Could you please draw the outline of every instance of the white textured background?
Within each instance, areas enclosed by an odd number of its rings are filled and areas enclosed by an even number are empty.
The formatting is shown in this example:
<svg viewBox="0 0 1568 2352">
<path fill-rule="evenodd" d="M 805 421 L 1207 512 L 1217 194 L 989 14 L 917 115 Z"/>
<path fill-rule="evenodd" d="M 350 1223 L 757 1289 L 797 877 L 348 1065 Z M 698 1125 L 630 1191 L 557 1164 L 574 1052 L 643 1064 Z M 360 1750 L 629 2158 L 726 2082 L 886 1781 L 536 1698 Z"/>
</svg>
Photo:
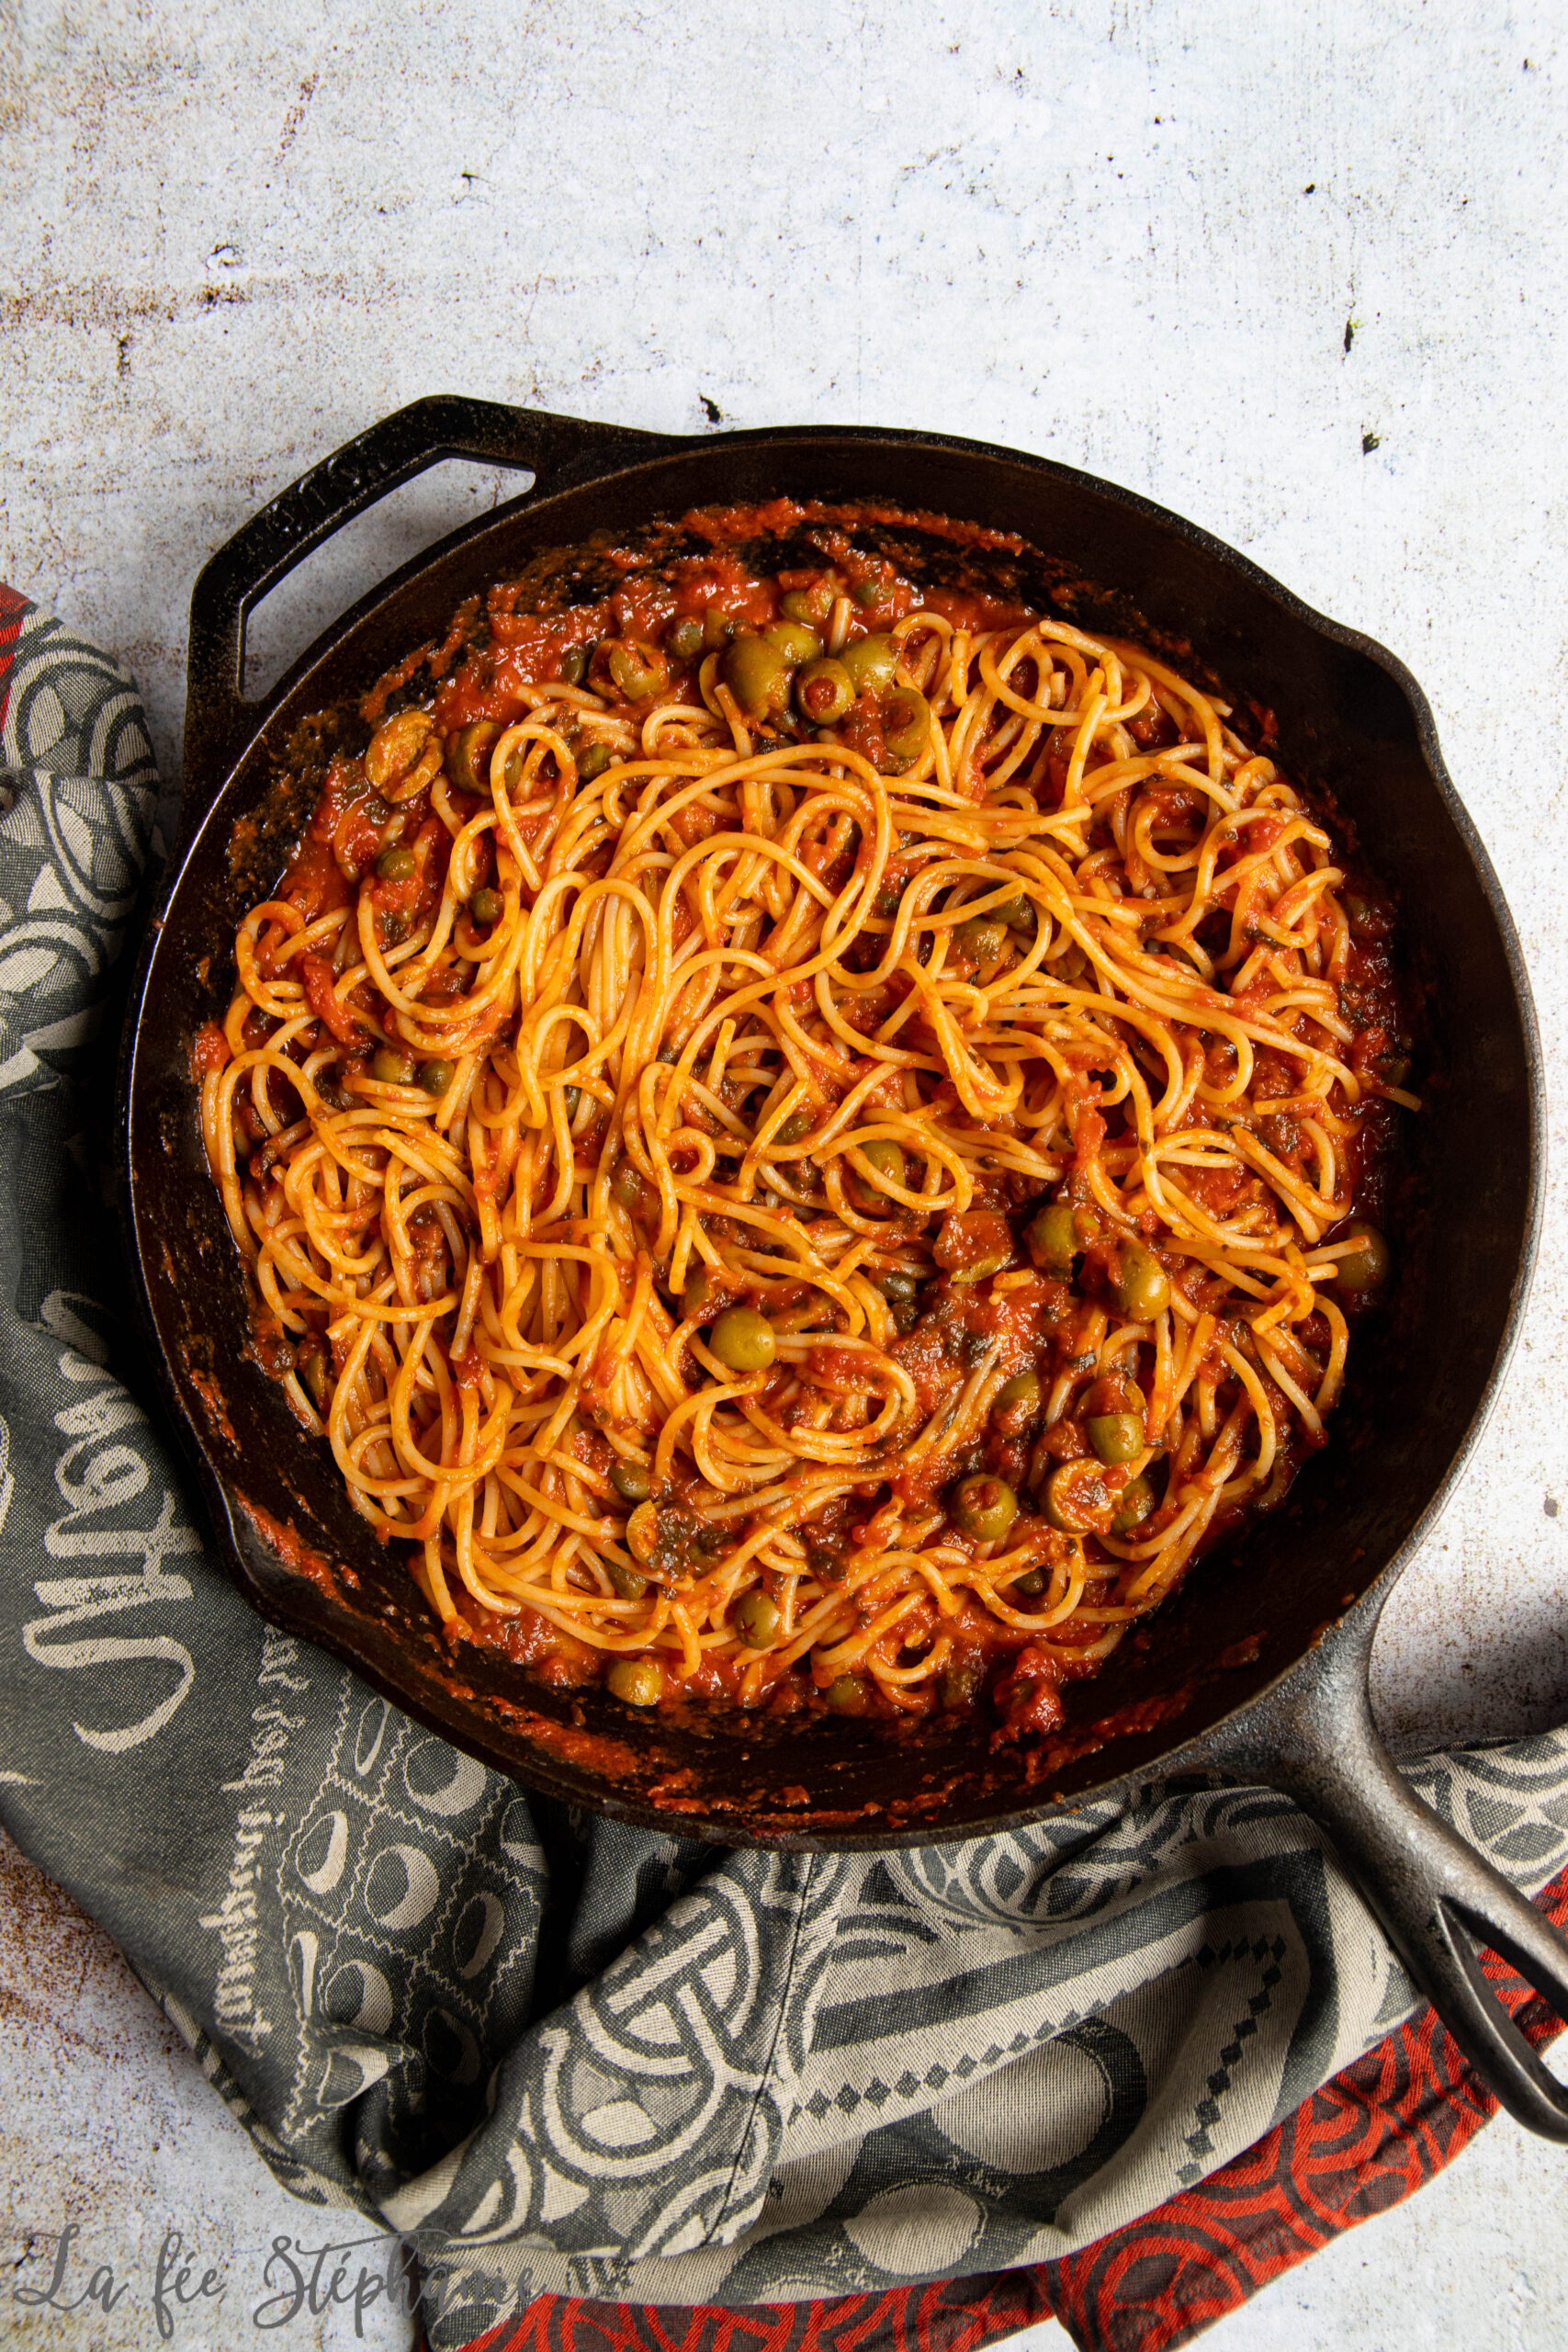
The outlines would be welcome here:
<svg viewBox="0 0 1568 2352">
<path fill-rule="evenodd" d="M 1557 1092 L 1567 1067 L 1563 721 L 1568 718 L 1568 425 L 1562 347 L 1568 300 L 1568 125 L 1559 6 L 1451 0 L 996 0 L 987 8 L 824 0 L 486 0 L 335 9 L 298 0 L 231 7 L 0 0 L 0 574 L 128 659 L 146 692 L 165 775 L 176 777 L 186 603 L 198 564 L 262 500 L 375 417 L 424 391 L 450 389 L 663 429 L 829 420 L 947 429 L 1045 453 L 1135 487 L 1201 523 L 1407 661 L 1432 698 L 1450 766 L 1496 861 L 1525 940 Z M 13 1855 L 0 1861 L 0 2296 L 32 2233 L 78 2220 L 87 2255 L 144 2282 L 163 2230 L 178 2222 L 231 2280 L 216 2316 L 179 2318 L 175 2343 L 219 2352 L 260 2341 L 249 2316 L 270 2235 L 303 2227 L 108 1948 Z M 1527 1729 L 1568 1715 L 1567 1228 L 1559 1185 L 1524 1342 L 1486 1446 L 1384 1621 L 1377 1684 L 1385 1723 L 1405 1744 Z M 1501 2122 L 1419 2199 L 1351 2234 L 1213 2331 L 1215 2352 L 1546 2351 L 1568 2342 L 1568 2159 Z M 497 477 L 448 469 L 266 610 L 257 652 L 273 667 L 383 568 L 498 494 Z M 140 2290 L 106 2321 L 90 2307 L 46 2326 L 0 2302 L 0 2340 L 84 2352 L 159 2341 Z M 288 2346 L 352 2344 L 343 2313 L 288 2328 Z"/>
</svg>

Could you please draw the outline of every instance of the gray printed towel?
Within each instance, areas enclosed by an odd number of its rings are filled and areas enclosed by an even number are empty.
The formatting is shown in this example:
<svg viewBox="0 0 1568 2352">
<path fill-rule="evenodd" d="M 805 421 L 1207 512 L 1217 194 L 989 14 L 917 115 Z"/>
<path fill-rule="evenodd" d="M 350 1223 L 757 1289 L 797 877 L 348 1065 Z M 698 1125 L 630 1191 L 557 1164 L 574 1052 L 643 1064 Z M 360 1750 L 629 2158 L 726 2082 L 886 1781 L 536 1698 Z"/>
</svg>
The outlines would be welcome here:
<svg viewBox="0 0 1568 2352">
<path fill-rule="evenodd" d="M 44 613 L 0 590 L 0 1812 L 13 1838 L 111 1933 L 284 2185 L 317 2205 L 349 2207 L 414 2242 L 430 2282 L 433 2344 L 447 2352 L 543 2290 L 661 2304 L 788 2302 L 1038 2262 L 1077 2249 L 1221 2166 L 1414 2008 L 1412 1989 L 1314 1828 L 1275 1794 L 1160 1789 L 1010 1835 L 882 1857 L 737 1854 L 576 1815 L 537 1801 L 412 1724 L 327 1657 L 263 1627 L 221 1573 L 175 1454 L 138 1401 L 139 1366 L 122 1353 L 114 1247 L 98 1180 L 112 1038 L 96 1033 L 151 848 L 156 778 L 134 688 L 124 673 Z M 1568 1734 L 1421 1763 L 1422 1791 L 1531 1892 L 1568 1858 Z"/>
</svg>

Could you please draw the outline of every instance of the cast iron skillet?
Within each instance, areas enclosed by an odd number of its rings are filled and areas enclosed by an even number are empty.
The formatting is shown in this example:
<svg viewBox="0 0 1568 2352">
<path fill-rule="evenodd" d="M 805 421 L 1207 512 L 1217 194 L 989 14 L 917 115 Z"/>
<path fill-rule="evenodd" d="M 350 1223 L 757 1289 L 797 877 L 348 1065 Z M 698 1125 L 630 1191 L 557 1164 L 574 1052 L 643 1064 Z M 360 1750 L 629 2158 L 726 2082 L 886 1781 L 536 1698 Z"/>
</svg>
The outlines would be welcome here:
<svg viewBox="0 0 1568 2352">
<path fill-rule="evenodd" d="M 209 561 L 191 612 L 184 849 L 134 982 L 121 1073 L 128 1240 L 146 1338 L 239 1589 L 271 1621 L 333 1651 L 417 1718 L 493 1767 L 555 1798 L 722 1844 L 870 1848 L 934 1842 L 1018 1824 L 1151 1772 L 1209 1772 L 1286 1789 L 1325 1829 L 1466 2055 L 1515 2116 L 1546 2135 L 1568 2140 L 1567 2097 L 1485 1987 L 1470 1939 L 1497 1949 L 1568 2016 L 1568 1948 L 1538 1913 L 1407 1790 L 1370 1721 L 1365 1667 L 1379 1611 L 1477 1436 L 1512 1340 L 1538 1231 L 1542 1108 L 1540 1049 L 1516 936 L 1487 857 L 1445 773 L 1426 700 L 1399 663 L 1372 642 L 1322 618 L 1207 534 L 1117 487 L 1010 450 L 908 433 L 819 428 L 674 439 L 458 399 L 429 399 L 386 420 L 296 481 Z M 633 1715 L 603 1692 L 554 1693 L 473 1645 L 449 1657 L 410 1579 L 349 1509 L 327 1449 L 301 1434 L 278 1387 L 244 1356 L 248 1316 L 241 1267 L 201 1153 L 188 1052 L 197 1024 L 228 1004 L 234 922 L 250 899 L 236 841 L 276 869 L 298 811 L 267 797 L 283 751 L 307 716 L 352 696 L 527 555 L 671 512 L 782 493 L 889 502 L 1015 530 L 1111 592 L 1069 602 L 1087 623 L 1190 642 L 1195 662 L 1276 711 L 1286 768 L 1339 798 L 1373 867 L 1395 888 L 1429 1015 L 1422 1088 L 1431 1109 L 1408 1124 L 1409 1201 L 1396 1229 L 1398 1305 L 1359 1333 L 1353 1380 L 1326 1451 L 1304 1469 L 1288 1507 L 1200 1568 L 1151 1627 L 1068 1694 L 1086 1752 L 1033 1785 L 1017 1749 L 990 1753 L 985 1732 L 936 1724 L 903 1740 L 858 1723 L 678 1726 Z M 257 705 L 241 698 L 246 612 L 308 551 L 382 493 L 448 454 L 531 469 L 533 489 L 377 586 Z"/>
</svg>

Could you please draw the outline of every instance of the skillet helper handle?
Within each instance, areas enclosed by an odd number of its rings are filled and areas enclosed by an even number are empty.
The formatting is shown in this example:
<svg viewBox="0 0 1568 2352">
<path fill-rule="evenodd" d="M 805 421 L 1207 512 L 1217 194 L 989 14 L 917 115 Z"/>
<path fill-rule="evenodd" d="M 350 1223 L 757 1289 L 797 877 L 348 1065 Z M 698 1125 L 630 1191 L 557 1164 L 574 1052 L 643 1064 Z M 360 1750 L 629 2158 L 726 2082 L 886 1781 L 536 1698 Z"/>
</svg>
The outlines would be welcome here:
<svg viewBox="0 0 1568 2352">
<path fill-rule="evenodd" d="M 1568 2021 L 1568 1940 L 1540 1910 L 1415 1793 L 1388 1754 L 1372 1722 L 1365 1675 L 1373 1619 L 1356 1635 L 1348 1626 L 1325 1641 L 1302 1675 L 1248 1713 L 1242 1737 L 1225 1745 L 1226 1769 L 1244 1768 L 1291 1796 L 1326 1833 L 1402 1961 L 1481 2081 L 1521 2124 L 1547 2138 L 1568 2143 L 1568 2086 L 1556 2081 L 1484 1976 L 1468 1937 L 1501 1954 L 1558 2016 Z"/>
<path fill-rule="evenodd" d="M 464 458 L 530 469 L 543 494 L 579 478 L 675 445 L 666 437 L 475 399 L 443 394 L 417 401 L 368 428 L 287 487 L 214 554 L 197 579 L 191 601 L 184 752 L 186 801 L 182 828 L 190 838 L 262 714 L 243 694 L 245 624 L 250 610 L 302 559 L 365 508 L 443 458 Z"/>
</svg>

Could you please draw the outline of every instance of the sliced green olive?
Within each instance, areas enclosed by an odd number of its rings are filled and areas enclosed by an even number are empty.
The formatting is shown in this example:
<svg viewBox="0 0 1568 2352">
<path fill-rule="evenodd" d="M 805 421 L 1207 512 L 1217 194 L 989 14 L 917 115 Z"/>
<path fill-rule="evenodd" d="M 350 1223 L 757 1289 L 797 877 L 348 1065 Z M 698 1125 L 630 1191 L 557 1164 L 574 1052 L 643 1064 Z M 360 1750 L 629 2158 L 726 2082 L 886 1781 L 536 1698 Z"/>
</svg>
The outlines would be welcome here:
<svg viewBox="0 0 1568 2352">
<path fill-rule="evenodd" d="M 1004 1539 L 1018 1515 L 1018 1499 L 1011 1486 L 987 1472 L 964 1480 L 955 1491 L 949 1513 L 959 1529 L 980 1541 L 996 1542 Z"/>
<path fill-rule="evenodd" d="M 704 614 L 704 645 L 709 650 L 722 649 L 737 637 L 740 625 L 733 616 L 710 605 Z"/>
<path fill-rule="evenodd" d="M 504 910 L 504 901 L 501 893 L 493 888 L 480 888 L 472 893 L 468 901 L 468 910 L 470 919 L 475 924 L 488 929 L 499 921 Z"/>
<path fill-rule="evenodd" d="M 1102 1465 L 1092 1456 L 1063 1463 L 1052 1473 L 1045 1488 L 1045 1511 L 1051 1524 L 1062 1532 L 1082 1533 L 1099 1532 L 1109 1524 L 1111 1514 L 1104 1487 Z"/>
<path fill-rule="evenodd" d="M 593 742 L 585 747 L 576 757 L 576 765 L 580 784 L 596 781 L 614 763 L 614 754 L 607 745 L 601 742 Z"/>
<path fill-rule="evenodd" d="M 652 1563 L 657 1550 L 659 1534 L 659 1517 L 657 1506 L 649 1499 L 642 1502 L 633 1510 L 626 1522 L 626 1540 L 635 1558 L 646 1566 Z"/>
<path fill-rule="evenodd" d="M 443 1096 L 451 1085 L 456 1067 L 452 1061 L 440 1058 L 433 1058 L 421 1063 L 417 1075 L 417 1082 L 423 1091 L 434 1097 Z"/>
<path fill-rule="evenodd" d="M 778 650 L 792 668 L 820 658 L 824 650 L 821 639 L 811 627 L 785 619 L 768 628 L 763 633 L 765 640 Z"/>
<path fill-rule="evenodd" d="M 721 666 L 723 680 L 743 714 L 755 718 L 784 709 L 790 690 L 790 666 L 779 650 L 761 636 L 746 636 L 735 638 L 724 655 Z"/>
<path fill-rule="evenodd" d="M 798 1110 L 791 1114 L 784 1121 L 772 1138 L 773 1142 L 781 1146 L 791 1146 L 802 1140 L 810 1133 L 813 1122 L 810 1114 L 803 1110 Z"/>
<path fill-rule="evenodd" d="M 1130 1482 L 1122 1491 L 1115 1514 L 1111 1520 L 1109 1532 L 1116 1537 L 1125 1537 L 1150 1516 L 1155 1507 L 1156 1498 L 1152 1486 L 1145 1476 L 1140 1476 Z"/>
<path fill-rule="evenodd" d="M 889 697 L 883 715 L 883 736 L 887 752 L 896 759 L 917 760 L 930 740 L 931 713 L 924 696 L 915 688 L 900 686 Z"/>
<path fill-rule="evenodd" d="M 765 1648 L 774 1640 L 780 1624 L 780 1611 L 774 1600 L 761 1590 L 753 1590 L 746 1595 L 738 1605 L 735 1613 L 737 1622 L 749 1645 L 755 1648 Z"/>
<path fill-rule="evenodd" d="M 1124 1241 L 1119 1250 L 1111 1294 L 1120 1311 L 1134 1320 L 1149 1320 L 1170 1305 L 1170 1285 L 1168 1277 L 1154 1253 L 1137 1242 Z"/>
<path fill-rule="evenodd" d="M 846 645 L 839 658 L 849 675 L 857 695 L 867 692 L 883 692 L 893 685 L 897 664 L 897 651 L 891 636 L 868 635 Z"/>
<path fill-rule="evenodd" d="M 649 699 L 666 684 L 667 669 L 664 658 L 657 648 L 642 640 L 629 639 L 611 643 L 606 659 L 611 677 L 617 690 L 626 699 L 635 701 Z"/>
<path fill-rule="evenodd" d="M 874 1138 L 859 1148 L 863 1157 L 878 1174 L 901 1186 L 905 1185 L 907 1171 L 905 1155 L 897 1144 L 887 1138 Z"/>
<path fill-rule="evenodd" d="M 384 1045 L 375 1051 L 371 1063 L 371 1076 L 378 1082 L 385 1084 L 408 1085 L 412 1082 L 416 1067 L 414 1057 L 410 1053 Z"/>
<path fill-rule="evenodd" d="M 298 1374 L 317 1407 L 324 1409 L 333 1384 L 331 1351 L 325 1342 L 318 1336 L 306 1342 L 297 1356 L 296 1366 Z"/>
<path fill-rule="evenodd" d="M 803 716 L 815 727 L 831 727 L 846 715 L 855 698 L 856 690 L 847 669 L 840 661 L 830 657 L 808 661 L 797 673 L 795 688 L 796 704 Z"/>
<path fill-rule="evenodd" d="M 1378 1229 L 1363 1220 L 1356 1220 L 1336 1238 L 1336 1243 L 1361 1239 L 1366 1246 L 1340 1258 L 1336 1280 L 1338 1287 L 1356 1295 L 1368 1295 L 1383 1287 L 1391 1270 L 1391 1254 L 1385 1238 Z"/>
<path fill-rule="evenodd" d="M 627 1601 L 641 1599 L 648 1590 L 649 1579 L 637 1570 L 614 1560 L 605 1563 L 606 1572 L 613 1588 L 619 1598 Z"/>
<path fill-rule="evenodd" d="M 1145 1449 L 1145 1419 L 1138 1413 L 1122 1412 L 1092 1416 L 1085 1423 L 1085 1432 L 1096 1456 L 1105 1464 L 1122 1464 L 1134 1458 Z"/>
<path fill-rule="evenodd" d="M 980 966 L 994 962 L 1008 946 L 1008 930 L 1004 923 L 989 916 L 970 917 L 955 926 L 953 937 Z"/>
<path fill-rule="evenodd" d="M 489 752 L 502 730 L 495 721 L 482 720 L 464 725 L 446 744 L 446 765 L 459 787 L 468 792 L 483 795 L 489 788 Z"/>
<path fill-rule="evenodd" d="M 617 1164 L 611 1180 L 612 1195 L 618 1204 L 629 1211 L 635 1210 L 641 1204 L 646 1189 L 645 1181 L 630 1159 L 623 1158 Z"/>
<path fill-rule="evenodd" d="M 695 616 L 683 616 L 671 626 L 665 640 L 667 650 L 679 662 L 689 662 L 702 650 L 704 643 L 704 627 L 701 618 Z"/>
<path fill-rule="evenodd" d="M 753 1309 L 739 1306 L 727 1308 L 715 1322 L 707 1342 L 713 1354 L 729 1370 L 745 1373 L 767 1368 L 774 1360 L 776 1341 L 773 1327 L 764 1316 Z"/>
<path fill-rule="evenodd" d="M 1041 1408 L 1042 1390 L 1038 1374 L 1032 1369 L 1026 1369 L 1009 1379 L 998 1392 L 992 1408 L 992 1417 L 1000 1433 L 1007 1436 L 1021 1435 L 1036 1419 Z"/>
<path fill-rule="evenodd" d="M 780 599 L 780 610 L 784 618 L 816 628 L 828 619 L 835 598 L 830 581 L 818 580 L 807 590 L 789 590 Z"/>
<path fill-rule="evenodd" d="M 656 1706 L 663 1691 L 663 1668 L 658 1661 L 647 1658 L 619 1657 L 611 1665 L 606 1675 L 606 1684 L 612 1694 L 628 1705 L 643 1708 Z"/>
<path fill-rule="evenodd" d="M 558 664 L 558 673 L 561 682 L 573 687 L 580 686 L 588 668 L 591 653 L 589 647 L 580 646 L 567 650 L 561 656 Z"/>
<path fill-rule="evenodd" d="M 376 860 L 376 873 L 382 879 L 400 883 L 412 878 L 417 870 L 417 861 L 412 849 L 402 845 L 392 845 L 381 851 Z"/>
<path fill-rule="evenodd" d="M 861 1679 L 852 1675 L 843 1675 L 837 1678 L 829 1685 L 825 1694 L 827 1707 L 834 1713 L 857 1713 L 863 1711 L 866 1696 L 865 1686 Z"/>
<path fill-rule="evenodd" d="M 626 1501 L 639 1503 L 648 1499 L 651 1492 L 651 1473 L 647 1464 L 635 1461 L 618 1458 L 611 1471 L 611 1482 L 618 1495 Z"/>
<path fill-rule="evenodd" d="M 1040 1270 L 1062 1276 L 1070 1275 L 1077 1248 L 1072 1209 L 1067 1203 L 1056 1203 L 1040 1210 L 1025 1227 L 1023 1238 L 1033 1263 Z"/>
</svg>

